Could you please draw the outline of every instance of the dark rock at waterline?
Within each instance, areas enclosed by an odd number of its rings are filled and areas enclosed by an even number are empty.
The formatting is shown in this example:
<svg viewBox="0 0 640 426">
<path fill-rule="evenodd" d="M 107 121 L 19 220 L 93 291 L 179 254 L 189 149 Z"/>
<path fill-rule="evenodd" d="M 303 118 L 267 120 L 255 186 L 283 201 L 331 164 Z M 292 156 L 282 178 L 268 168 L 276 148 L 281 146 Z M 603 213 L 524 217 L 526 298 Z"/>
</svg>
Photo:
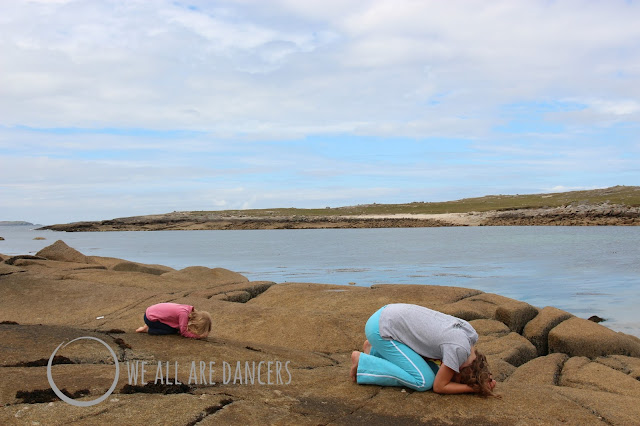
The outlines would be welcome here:
<svg viewBox="0 0 640 426">
<path fill-rule="evenodd" d="M 26 255 L 20 255 L 16 256 L 13 256 L 5 260 L 4 263 L 8 264 L 9 265 L 14 265 L 17 260 L 25 259 L 28 260 L 47 260 L 46 258 L 38 256 Z"/>
<path fill-rule="evenodd" d="M 588 320 L 593 322 L 598 323 L 605 321 L 606 321 L 605 319 L 600 317 L 596 315 L 594 315 L 590 317 L 589 316 Z"/>
<path fill-rule="evenodd" d="M 172 270 L 171 268 L 161 267 L 153 267 L 133 262 L 120 262 L 112 267 L 112 270 L 116 271 L 129 272 L 134 272 L 150 274 L 155 275 L 161 275 L 168 272 Z"/>
</svg>

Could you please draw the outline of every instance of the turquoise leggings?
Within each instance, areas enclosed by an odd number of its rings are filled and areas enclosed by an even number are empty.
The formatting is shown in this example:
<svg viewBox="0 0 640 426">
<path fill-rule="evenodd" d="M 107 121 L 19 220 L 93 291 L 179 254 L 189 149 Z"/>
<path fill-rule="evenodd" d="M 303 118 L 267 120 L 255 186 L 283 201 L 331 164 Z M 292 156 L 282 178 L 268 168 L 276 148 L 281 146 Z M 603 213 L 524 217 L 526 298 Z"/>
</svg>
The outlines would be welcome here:
<svg viewBox="0 0 640 426">
<path fill-rule="evenodd" d="M 370 354 L 361 353 L 357 371 L 357 384 L 370 384 L 384 386 L 405 386 L 418 391 L 425 391 L 432 388 L 434 379 L 438 369 L 437 365 L 426 360 L 406 345 L 391 339 L 384 339 L 380 336 L 379 325 L 379 320 L 383 307 L 371 316 L 365 325 L 365 334 L 372 347 Z"/>
</svg>

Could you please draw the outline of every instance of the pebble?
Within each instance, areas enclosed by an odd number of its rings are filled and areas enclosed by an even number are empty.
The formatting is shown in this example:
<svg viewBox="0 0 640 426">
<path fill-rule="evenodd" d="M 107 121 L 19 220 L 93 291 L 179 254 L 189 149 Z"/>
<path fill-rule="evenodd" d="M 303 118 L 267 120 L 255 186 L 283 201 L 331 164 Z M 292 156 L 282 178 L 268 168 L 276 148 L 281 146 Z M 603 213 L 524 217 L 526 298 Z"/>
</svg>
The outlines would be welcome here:
<svg viewBox="0 0 640 426">
<path fill-rule="evenodd" d="M 31 407 L 26 406 L 22 408 L 15 413 L 14 417 L 18 418 L 22 417 L 25 413 L 23 413 Z"/>
</svg>

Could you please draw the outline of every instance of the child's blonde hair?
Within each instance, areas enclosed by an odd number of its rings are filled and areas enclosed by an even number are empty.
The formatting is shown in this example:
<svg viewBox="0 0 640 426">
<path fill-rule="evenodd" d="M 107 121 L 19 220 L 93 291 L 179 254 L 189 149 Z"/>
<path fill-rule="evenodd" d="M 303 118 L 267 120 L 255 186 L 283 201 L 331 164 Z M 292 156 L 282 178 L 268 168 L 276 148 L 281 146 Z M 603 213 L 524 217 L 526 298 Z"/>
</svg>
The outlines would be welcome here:
<svg viewBox="0 0 640 426">
<path fill-rule="evenodd" d="M 195 307 L 191 313 L 190 312 L 189 319 L 187 329 L 191 332 L 197 335 L 202 336 L 209 333 L 211 330 L 212 325 L 212 321 L 211 317 L 209 313 L 205 311 L 196 311 Z"/>
</svg>

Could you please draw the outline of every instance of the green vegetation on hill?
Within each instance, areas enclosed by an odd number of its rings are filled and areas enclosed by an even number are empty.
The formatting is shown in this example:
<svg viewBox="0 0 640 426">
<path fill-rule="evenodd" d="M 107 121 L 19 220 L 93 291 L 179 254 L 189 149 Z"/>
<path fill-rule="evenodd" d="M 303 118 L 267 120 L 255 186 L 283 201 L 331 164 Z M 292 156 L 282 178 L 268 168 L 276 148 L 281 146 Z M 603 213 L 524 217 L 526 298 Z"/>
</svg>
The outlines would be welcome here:
<svg viewBox="0 0 640 426">
<path fill-rule="evenodd" d="M 315 209 L 279 208 L 267 209 L 214 211 L 195 211 L 190 213 L 196 216 L 213 214 L 222 215 L 261 217 L 282 216 L 321 216 L 381 214 L 431 214 L 476 212 L 539 208 L 550 208 L 571 205 L 608 203 L 636 207 L 640 206 L 640 186 L 616 186 L 612 188 L 544 194 L 516 195 L 495 195 L 444 202 L 416 202 L 404 204 L 372 204 L 347 207 Z"/>
</svg>

